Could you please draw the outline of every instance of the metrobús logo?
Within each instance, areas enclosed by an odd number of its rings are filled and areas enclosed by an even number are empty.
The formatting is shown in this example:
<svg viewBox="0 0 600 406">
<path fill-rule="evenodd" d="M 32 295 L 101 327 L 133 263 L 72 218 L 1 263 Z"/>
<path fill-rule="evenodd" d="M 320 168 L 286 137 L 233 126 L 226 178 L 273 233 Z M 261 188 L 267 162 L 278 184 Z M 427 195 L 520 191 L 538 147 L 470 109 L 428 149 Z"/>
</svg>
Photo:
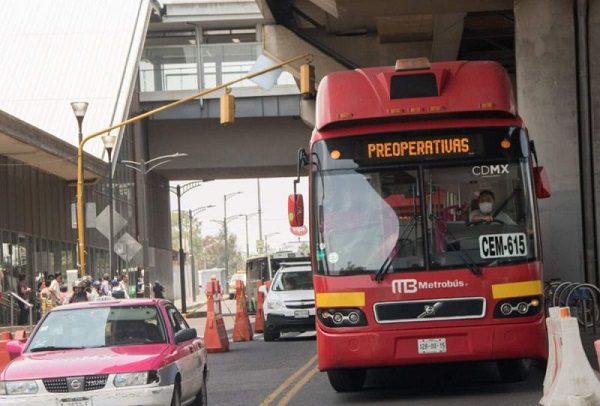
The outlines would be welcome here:
<svg viewBox="0 0 600 406">
<path fill-rule="evenodd" d="M 419 290 L 436 289 L 462 288 L 467 286 L 469 284 L 459 279 L 442 281 L 418 281 L 415 279 L 398 279 L 392 281 L 392 289 L 393 293 L 415 293 Z"/>
</svg>

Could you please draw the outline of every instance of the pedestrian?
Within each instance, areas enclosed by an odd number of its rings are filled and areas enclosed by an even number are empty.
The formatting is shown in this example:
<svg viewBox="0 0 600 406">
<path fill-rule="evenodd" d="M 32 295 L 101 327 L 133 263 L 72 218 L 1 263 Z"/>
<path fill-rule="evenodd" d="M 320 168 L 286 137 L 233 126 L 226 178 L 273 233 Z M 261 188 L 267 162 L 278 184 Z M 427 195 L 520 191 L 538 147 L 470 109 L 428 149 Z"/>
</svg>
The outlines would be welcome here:
<svg viewBox="0 0 600 406">
<path fill-rule="evenodd" d="M 112 291 L 111 293 L 113 298 L 120 299 L 125 299 L 125 293 L 121 288 L 117 279 L 113 279 L 111 282 Z"/>
<path fill-rule="evenodd" d="M 128 299 L 130 298 L 128 292 L 127 276 L 122 274 L 117 276 L 117 279 L 119 283 L 118 286 L 119 289 L 124 292 L 124 298 Z"/>
<path fill-rule="evenodd" d="M 61 285 L 60 288 L 59 296 L 61 301 L 61 304 L 67 304 L 69 300 L 68 291 L 68 289 L 66 285 Z"/>
<path fill-rule="evenodd" d="M 94 280 L 92 283 L 91 289 L 88 295 L 88 301 L 95 301 L 100 296 L 99 294 L 99 290 L 101 283 L 99 280 Z"/>
<path fill-rule="evenodd" d="M 102 296 L 110 296 L 111 294 L 110 281 L 110 277 L 108 273 L 104 273 L 102 279 L 102 280 L 99 291 L 99 295 Z"/>
<path fill-rule="evenodd" d="M 21 298 L 26 301 L 30 302 L 30 296 L 31 288 L 27 285 L 26 278 L 25 274 L 19 272 L 18 279 L 18 293 Z M 20 311 L 19 318 L 19 325 L 24 325 L 28 324 L 29 318 L 29 308 L 24 302 L 18 301 Z"/>
<path fill-rule="evenodd" d="M 144 286 L 143 277 L 139 276 L 138 279 L 136 289 L 136 294 L 138 298 L 140 298 L 144 297 Z"/>
<path fill-rule="evenodd" d="M 84 302 L 88 301 L 87 294 L 85 291 L 85 285 L 82 280 L 78 280 L 73 282 L 73 294 L 70 299 L 68 303 L 73 303 Z"/>
<path fill-rule="evenodd" d="M 62 284 L 62 275 L 59 271 L 54 274 L 54 278 L 51 283 L 49 289 L 50 294 L 53 301 L 55 305 L 57 305 L 62 304 L 60 296 L 60 287 Z"/>
<path fill-rule="evenodd" d="M 156 279 L 153 289 L 155 299 L 156 298 L 164 298 L 163 293 L 164 289 L 157 279 Z"/>
</svg>

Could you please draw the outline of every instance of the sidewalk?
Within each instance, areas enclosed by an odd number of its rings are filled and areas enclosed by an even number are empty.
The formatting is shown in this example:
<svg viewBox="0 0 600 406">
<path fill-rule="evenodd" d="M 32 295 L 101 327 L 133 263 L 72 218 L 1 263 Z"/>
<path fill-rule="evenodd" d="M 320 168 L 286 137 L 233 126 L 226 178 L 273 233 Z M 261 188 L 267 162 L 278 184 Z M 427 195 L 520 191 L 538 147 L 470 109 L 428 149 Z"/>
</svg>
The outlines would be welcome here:
<svg viewBox="0 0 600 406">
<path fill-rule="evenodd" d="M 193 312 L 198 310 L 206 305 L 206 295 L 201 295 L 203 296 L 198 295 L 196 300 L 195 302 L 190 300 L 187 301 L 186 306 L 187 313 Z M 173 303 L 177 309 L 181 311 L 181 300 L 179 299 L 175 299 Z"/>
</svg>

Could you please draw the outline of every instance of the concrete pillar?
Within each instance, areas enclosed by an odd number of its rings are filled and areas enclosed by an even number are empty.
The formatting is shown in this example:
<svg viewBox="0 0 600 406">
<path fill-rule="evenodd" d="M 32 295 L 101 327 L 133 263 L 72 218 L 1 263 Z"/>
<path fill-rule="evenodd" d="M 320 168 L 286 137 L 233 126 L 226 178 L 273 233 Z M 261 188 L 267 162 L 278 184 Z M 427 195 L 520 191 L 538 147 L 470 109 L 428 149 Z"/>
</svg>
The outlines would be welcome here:
<svg viewBox="0 0 600 406">
<path fill-rule="evenodd" d="M 588 52 L 589 58 L 590 91 L 592 123 L 591 134 L 592 132 L 593 154 L 596 157 L 600 157 L 600 0 L 589 0 L 588 32 L 589 48 Z M 600 162 L 594 161 L 594 187 L 596 207 L 596 214 L 600 213 Z M 600 216 L 597 215 L 596 229 L 596 233 L 599 234 L 600 228 Z M 598 243 L 597 252 L 600 252 L 600 240 Z"/>
<path fill-rule="evenodd" d="M 518 107 L 532 138 L 535 142 L 540 163 L 548 169 L 553 194 L 552 198 L 539 201 L 546 279 L 559 277 L 565 280 L 584 281 L 582 234 L 582 221 L 578 132 L 574 5 L 571 0 L 515 0 L 515 41 L 517 68 L 517 93 Z"/>
</svg>

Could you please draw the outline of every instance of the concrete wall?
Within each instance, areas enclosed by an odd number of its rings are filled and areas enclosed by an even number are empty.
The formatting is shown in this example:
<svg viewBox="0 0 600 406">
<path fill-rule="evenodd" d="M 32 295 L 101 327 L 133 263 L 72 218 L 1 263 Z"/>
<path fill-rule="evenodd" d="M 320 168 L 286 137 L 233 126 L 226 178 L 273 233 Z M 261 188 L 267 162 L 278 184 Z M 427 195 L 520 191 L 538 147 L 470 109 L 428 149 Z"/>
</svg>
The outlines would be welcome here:
<svg viewBox="0 0 600 406">
<path fill-rule="evenodd" d="M 199 120 L 153 120 L 148 123 L 149 133 L 149 151 L 151 156 L 177 152 L 186 152 L 190 156 L 174 160 L 163 166 L 157 172 L 172 180 L 244 178 L 287 176 L 294 176 L 296 172 L 296 155 L 299 148 L 308 146 L 311 131 L 298 117 L 274 117 L 270 118 L 249 118 L 237 119 L 233 125 L 221 126 L 218 120 L 207 119 Z"/>
<path fill-rule="evenodd" d="M 517 94 L 519 111 L 536 143 L 540 163 L 548 169 L 553 194 L 551 198 L 539 202 L 544 252 L 546 278 L 559 277 L 565 280 L 584 280 L 582 237 L 581 190 L 580 186 L 577 95 L 574 15 L 572 1 L 558 0 L 522 0 L 515 2 L 515 9 L 517 77 Z"/>
</svg>

